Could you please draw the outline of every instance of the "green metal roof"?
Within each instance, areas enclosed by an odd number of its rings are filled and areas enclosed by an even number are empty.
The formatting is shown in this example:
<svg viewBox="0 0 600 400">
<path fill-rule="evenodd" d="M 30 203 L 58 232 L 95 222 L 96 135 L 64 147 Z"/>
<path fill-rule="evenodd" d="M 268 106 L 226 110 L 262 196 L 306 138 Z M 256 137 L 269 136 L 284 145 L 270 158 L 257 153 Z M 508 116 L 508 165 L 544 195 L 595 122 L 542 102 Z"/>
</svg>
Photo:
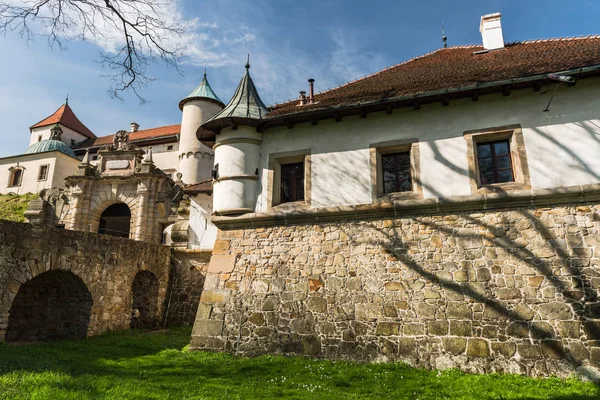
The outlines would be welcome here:
<svg viewBox="0 0 600 400">
<path fill-rule="evenodd" d="M 66 144 L 59 140 L 47 139 L 33 144 L 28 148 L 25 154 L 29 154 L 40 153 L 51 151 L 59 151 L 71 157 L 76 158 L 76 156 L 72 149 Z"/>
<path fill-rule="evenodd" d="M 261 99 L 249 73 L 249 61 L 246 65 L 246 71 L 231 100 L 225 108 L 205 123 L 203 127 L 210 129 L 222 128 L 225 120 L 235 120 L 242 125 L 255 125 L 267 115 L 268 109 Z"/>
<path fill-rule="evenodd" d="M 202 98 L 205 99 L 209 99 L 217 102 L 224 106 L 224 104 L 218 97 L 212 89 L 207 79 L 206 72 L 200 84 L 187 96 L 182 100 L 179 104 L 180 109 L 183 109 L 183 105 L 188 101 L 194 99 L 198 99 Z"/>
</svg>

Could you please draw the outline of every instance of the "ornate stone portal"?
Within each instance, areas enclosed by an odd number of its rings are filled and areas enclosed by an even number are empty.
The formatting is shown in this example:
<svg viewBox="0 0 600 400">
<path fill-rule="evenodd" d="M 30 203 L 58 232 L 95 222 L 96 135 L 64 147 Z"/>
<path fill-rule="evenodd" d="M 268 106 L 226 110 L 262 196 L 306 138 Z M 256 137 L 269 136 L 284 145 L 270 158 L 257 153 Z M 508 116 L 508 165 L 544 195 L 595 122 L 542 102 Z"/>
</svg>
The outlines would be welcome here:
<svg viewBox="0 0 600 400">
<path fill-rule="evenodd" d="M 152 160 L 152 148 L 146 153 L 138 147 L 128 143 L 128 132 L 120 131 L 115 134 L 113 143 L 99 150 L 99 161 L 97 166 L 90 165 L 87 153 L 80 164 L 78 173 L 66 179 L 67 189 L 42 192 L 39 200 L 32 202 L 26 216 L 33 223 L 62 226 L 70 230 L 98 232 L 103 212 L 112 205 L 121 203 L 126 205 L 130 212 L 130 221 L 129 238 L 157 243 L 161 241 L 163 229 L 177 219 L 176 212 L 182 189 L 163 172 L 155 166 Z"/>
</svg>

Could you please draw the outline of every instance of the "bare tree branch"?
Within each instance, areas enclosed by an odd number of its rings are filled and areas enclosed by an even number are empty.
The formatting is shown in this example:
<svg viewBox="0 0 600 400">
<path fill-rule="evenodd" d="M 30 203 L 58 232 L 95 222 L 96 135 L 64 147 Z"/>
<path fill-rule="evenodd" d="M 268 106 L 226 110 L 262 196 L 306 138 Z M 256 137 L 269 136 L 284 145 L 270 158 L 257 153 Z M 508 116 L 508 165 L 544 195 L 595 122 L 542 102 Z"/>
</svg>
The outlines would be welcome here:
<svg viewBox="0 0 600 400">
<path fill-rule="evenodd" d="M 173 0 L 5 0 L 0 2 L 0 34 L 15 31 L 28 42 L 39 36 L 46 37 L 50 46 L 57 46 L 61 49 L 66 49 L 65 42 L 77 40 L 92 41 L 106 49 L 101 53 L 99 62 L 107 73 L 103 76 L 111 81 L 109 92 L 112 97 L 122 99 L 121 95 L 128 91 L 132 91 L 142 103 L 146 101 L 140 94 L 140 90 L 154 80 L 148 74 L 148 67 L 154 63 L 161 62 L 174 68 L 180 73 L 179 62 L 183 49 L 177 42 L 185 31 L 186 26 L 172 12 Z"/>
</svg>

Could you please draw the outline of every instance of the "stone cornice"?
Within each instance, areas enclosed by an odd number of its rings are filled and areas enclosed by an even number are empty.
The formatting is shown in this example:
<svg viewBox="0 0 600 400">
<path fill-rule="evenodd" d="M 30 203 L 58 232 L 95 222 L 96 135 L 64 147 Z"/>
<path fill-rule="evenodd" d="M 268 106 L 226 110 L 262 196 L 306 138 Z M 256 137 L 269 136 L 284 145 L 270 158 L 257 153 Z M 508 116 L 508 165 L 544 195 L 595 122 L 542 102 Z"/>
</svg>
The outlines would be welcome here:
<svg viewBox="0 0 600 400">
<path fill-rule="evenodd" d="M 271 213 L 253 213 L 236 216 L 213 216 L 212 221 L 218 228 L 226 230 L 284 225 L 326 223 L 353 220 L 361 220 L 405 217 L 414 215 L 448 213 L 468 211 L 482 211 L 496 209 L 507 209 L 532 206 L 540 207 L 568 203 L 575 203 L 595 201 L 600 201 L 600 183 L 598 184 L 580 185 L 556 188 L 550 188 L 470 195 L 438 198 L 415 199 L 389 202 L 385 201 L 369 204 L 282 211 Z"/>
</svg>

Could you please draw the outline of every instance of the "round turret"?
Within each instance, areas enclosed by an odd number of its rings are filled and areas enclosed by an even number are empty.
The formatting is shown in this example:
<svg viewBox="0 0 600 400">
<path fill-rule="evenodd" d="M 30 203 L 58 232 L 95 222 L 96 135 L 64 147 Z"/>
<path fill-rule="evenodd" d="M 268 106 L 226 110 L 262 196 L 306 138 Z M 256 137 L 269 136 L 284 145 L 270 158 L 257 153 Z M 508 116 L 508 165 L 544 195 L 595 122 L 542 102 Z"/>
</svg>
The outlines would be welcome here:
<svg viewBox="0 0 600 400">
<path fill-rule="evenodd" d="M 213 154 L 211 149 L 201 143 L 196 136 L 196 132 L 201 125 L 223 109 L 224 105 L 214 92 L 210 86 L 205 73 L 203 79 L 198 87 L 179 103 L 179 106 L 182 111 L 182 120 L 179 147 L 179 170 L 182 174 L 182 180 L 184 183 L 193 184 L 210 178 L 213 162 Z"/>
<path fill-rule="evenodd" d="M 223 215 L 233 215 L 254 212 L 256 208 L 256 203 L 261 155 L 262 134 L 256 130 L 269 110 L 262 101 L 250 76 L 248 63 L 246 67 L 246 72 L 229 104 L 220 112 L 203 125 L 202 129 L 209 130 L 216 133 L 214 149 L 215 155 L 215 182 L 213 188 L 213 209 L 216 214 Z M 199 129 L 198 135 L 204 133 Z"/>
</svg>

